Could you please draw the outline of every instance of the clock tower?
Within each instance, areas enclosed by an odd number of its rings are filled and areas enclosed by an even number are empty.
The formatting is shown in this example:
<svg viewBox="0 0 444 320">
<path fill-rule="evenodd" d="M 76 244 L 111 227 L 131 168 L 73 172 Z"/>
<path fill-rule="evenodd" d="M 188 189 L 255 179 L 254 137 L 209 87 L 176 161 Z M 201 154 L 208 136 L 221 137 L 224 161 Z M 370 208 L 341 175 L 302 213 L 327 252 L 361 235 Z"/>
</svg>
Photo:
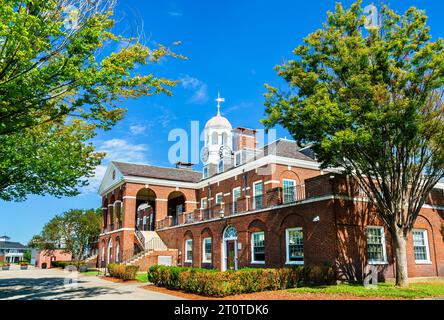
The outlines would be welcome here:
<svg viewBox="0 0 444 320">
<path fill-rule="evenodd" d="M 201 152 L 201 158 L 204 165 L 210 165 L 208 164 L 218 165 L 220 161 L 227 158 L 231 158 L 233 138 L 232 127 L 229 121 L 225 117 L 221 116 L 220 109 L 220 103 L 225 101 L 225 99 L 220 97 L 219 92 L 216 100 L 217 104 L 217 114 L 206 123 L 204 130 L 204 146 Z"/>
</svg>

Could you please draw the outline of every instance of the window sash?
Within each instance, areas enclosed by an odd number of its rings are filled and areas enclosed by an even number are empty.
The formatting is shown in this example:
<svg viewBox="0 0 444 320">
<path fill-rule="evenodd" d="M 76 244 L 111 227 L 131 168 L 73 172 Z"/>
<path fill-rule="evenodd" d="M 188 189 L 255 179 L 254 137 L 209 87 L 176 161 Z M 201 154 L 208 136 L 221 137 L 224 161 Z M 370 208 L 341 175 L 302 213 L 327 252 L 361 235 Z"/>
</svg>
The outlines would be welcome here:
<svg viewBox="0 0 444 320">
<path fill-rule="evenodd" d="M 216 204 L 221 204 L 223 201 L 223 195 L 222 193 L 218 193 L 217 195 L 216 193 Z"/>
<path fill-rule="evenodd" d="M 185 246 L 185 262 L 192 262 L 193 254 L 193 240 L 191 239 L 187 240 L 186 239 Z"/>
<path fill-rule="evenodd" d="M 203 241 L 203 257 L 202 261 L 208 263 L 210 263 L 212 260 L 212 239 L 210 238 L 204 238 Z"/>
<path fill-rule="evenodd" d="M 252 233 L 252 262 L 257 262 L 264 263 L 265 261 L 265 233 L 263 232 L 254 232 L 256 233 Z"/>
<path fill-rule="evenodd" d="M 386 253 L 385 244 L 384 227 L 368 227 L 366 232 L 367 236 L 367 258 L 370 263 L 386 263 Z"/>
<path fill-rule="evenodd" d="M 303 235 L 303 231 L 301 227 L 295 228 L 286 229 L 286 242 L 287 264 L 303 264 L 304 260 L 304 250 Z"/>
<path fill-rule="evenodd" d="M 430 262 L 430 256 L 429 251 L 427 234 L 427 230 L 413 230 L 412 235 L 413 235 L 414 253 L 415 262 Z"/>
<path fill-rule="evenodd" d="M 283 182 L 283 199 L 284 203 L 289 203 L 294 202 L 296 198 L 295 195 L 295 184 L 296 184 L 295 180 L 284 179 Z"/>
<path fill-rule="evenodd" d="M 263 186 L 262 182 L 257 182 L 255 183 L 254 184 L 254 190 L 253 197 L 254 195 L 254 200 L 253 205 L 254 203 L 254 209 L 262 209 L 263 207 Z"/>
</svg>

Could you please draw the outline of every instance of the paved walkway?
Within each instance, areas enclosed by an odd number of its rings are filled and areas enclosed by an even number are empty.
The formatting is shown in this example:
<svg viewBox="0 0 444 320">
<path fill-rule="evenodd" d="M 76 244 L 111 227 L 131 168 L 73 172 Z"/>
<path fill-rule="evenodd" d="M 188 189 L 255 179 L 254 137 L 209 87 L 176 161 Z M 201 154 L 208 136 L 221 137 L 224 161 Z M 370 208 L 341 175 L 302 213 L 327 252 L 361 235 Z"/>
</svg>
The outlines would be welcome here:
<svg viewBox="0 0 444 320">
<path fill-rule="evenodd" d="M 151 291 L 138 288 L 144 284 L 139 283 L 125 284 L 108 281 L 96 276 L 87 276 L 74 272 L 70 273 L 66 271 L 58 269 L 50 269 L 44 270 L 31 268 L 28 270 L 20 270 L 15 266 L 11 266 L 11 270 L 7 271 L 0 270 L 0 299 L 16 299 L 35 300 L 42 299 L 46 300 L 50 299 L 63 300 L 165 300 L 180 299 L 178 297 Z"/>
</svg>

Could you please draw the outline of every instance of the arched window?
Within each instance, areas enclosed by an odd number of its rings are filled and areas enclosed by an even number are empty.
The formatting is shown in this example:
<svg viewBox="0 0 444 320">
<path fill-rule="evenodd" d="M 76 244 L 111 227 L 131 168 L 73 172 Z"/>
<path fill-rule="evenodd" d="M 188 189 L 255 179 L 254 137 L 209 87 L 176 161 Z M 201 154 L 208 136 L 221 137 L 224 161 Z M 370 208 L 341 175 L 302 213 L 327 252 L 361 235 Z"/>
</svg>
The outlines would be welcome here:
<svg viewBox="0 0 444 320">
<path fill-rule="evenodd" d="M 222 143 L 223 145 L 227 145 L 228 143 L 228 137 L 227 133 L 223 133 L 222 136 Z"/>
<path fill-rule="evenodd" d="M 223 236 L 224 240 L 236 240 L 237 238 L 237 231 L 232 225 L 228 226 L 224 232 L 224 234 Z"/>
<path fill-rule="evenodd" d="M 217 132 L 213 132 L 212 137 L 212 143 L 213 145 L 217 145 L 218 143 L 218 134 Z"/>
<path fill-rule="evenodd" d="M 108 245 L 108 262 L 109 264 L 112 260 L 112 247 L 113 247 L 112 243 L 112 239 L 110 239 Z"/>
<path fill-rule="evenodd" d="M 115 262 L 120 262 L 120 240 L 116 240 L 116 247 L 115 251 L 116 249 L 115 258 Z"/>
</svg>

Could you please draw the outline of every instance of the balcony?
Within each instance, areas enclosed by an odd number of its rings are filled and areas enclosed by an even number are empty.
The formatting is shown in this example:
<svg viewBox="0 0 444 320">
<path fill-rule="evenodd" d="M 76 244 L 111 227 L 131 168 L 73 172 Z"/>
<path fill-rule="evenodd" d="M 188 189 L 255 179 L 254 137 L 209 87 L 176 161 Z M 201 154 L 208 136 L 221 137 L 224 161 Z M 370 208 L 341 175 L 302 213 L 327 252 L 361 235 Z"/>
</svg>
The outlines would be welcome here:
<svg viewBox="0 0 444 320">
<path fill-rule="evenodd" d="M 243 213 L 272 208 L 280 205 L 293 204 L 305 199 L 305 189 L 303 185 L 296 185 L 298 186 L 283 188 L 276 188 L 269 190 L 263 194 L 252 197 L 247 195 L 243 195 L 235 201 L 228 203 L 222 203 L 216 204 L 208 208 L 200 208 L 179 215 L 178 219 L 173 220 L 170 216 L 162 220 L 158 221 L 158 229 L 168 228 L 177 225 L 184 225 L 201 221 L 211 220 Z"/>
</svg>

